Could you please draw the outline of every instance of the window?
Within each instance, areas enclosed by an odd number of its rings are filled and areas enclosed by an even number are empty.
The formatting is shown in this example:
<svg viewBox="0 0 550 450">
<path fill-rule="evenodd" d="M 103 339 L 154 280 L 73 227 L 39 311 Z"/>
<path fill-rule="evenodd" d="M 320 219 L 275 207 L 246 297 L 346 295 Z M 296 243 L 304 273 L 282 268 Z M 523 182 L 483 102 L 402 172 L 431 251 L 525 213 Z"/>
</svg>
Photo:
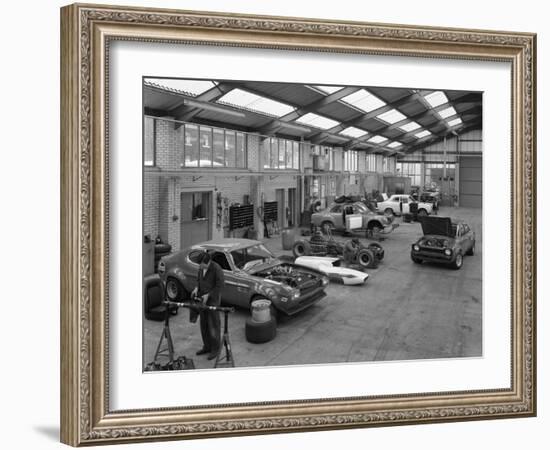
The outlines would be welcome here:
<svg viewBox="0 0 550 450">
<path fill-rule="evenodd" d="M 342 211 L 342 205 L 336 205 L 331 209 L 331 213 L 341 213 Z"/>
<path fill-rule="evenodd" d="M 206 219 L 207 209 L 207 194 L 198 192 L 200 193 L 193 193 L 192 198 L 192 220 L 197 220 Z"/>
<path fill-rule="evenodd" d="M 376 155 L 372 154 L 367 154 L 366 157 L 366 170 L 369 171 L 375 172 L 376 170 Z"/>
<path fill-rule="evenodd" d="M 154 118 L 150 117 L 145 117 L 144 124 L 144 166 L 155 166 L 155 126 L 156 122 Z"/>
<path fill-rule="evenodd" d="M 421 163 L 410 163 L 396 162 L 397 171 L 398 175 L 405 177 L 409 177 L 411 180 L 411 185 L 416 186 L 422 186 L 421 177 Z"/>
<path fill-rule="evenodd" d="M 212 128 L 208 127 L 200 126 L 200 167 L 212 167 Z"/>
<path fill-rule="evenodd" d="M 185 158 L 184 163 L 185 167 L 198 167 L 199 161 L 199 147 L 198 126 L 186 124 L 185 127 Z"/>
<path fill-rule="evenodd" d="M 235 133 L 228 130 L 226 130 L 225 135 L 225 167 L 235 167 L 236 157 L 236 139 Z"/>
<path fill-rule="evenodd" d="M 409 202 L 409 198 L 406 196 L 402 196 L 401 199 L 402 203 L 407 204 Z"/>
<path fill-rule="evenodd" d="M 358 166 L 358 152 L 356 151 L 346 151 L 344 157 L 344 170 L 346 171 L 353 172 L 357 172 Z"/>
<path fill-rule="evenodd" d="M 204 250 L 194 250 L 189 253 L 188 258 L 191 262 L 196 264 L 200 264 L 201 261 L 205 252 Z"/>
<path fill-rule="evenodd" d="M 274 258 L 273 254 L 262 244 L 258 244 L 244 249 L 235 250 L 230 253 L 237 268 L 247 271 L 246 270 L 256 265 L 264 262 Z"/>
<path fill-rule="evenodd" d="M 236 162 L 235 167 L 242 168 L 246 167 L 245 161 L 246 157 L 245 142 L 245 135 L 242 133 L 236 133 Z"/>
<path fill-rule="evenodd" d="M 212 257 L 212 261 L 213 261 L 219 265 L 222 269 L 230 271 L 231 267 L 229 263 L 225 254 L 220 252 L 215 252 Z"/>
<path fill-rule="evenodd" d="M 214 149 L 213 158 L 213 167 L 224 167 L 225 163 L 225 155 L 224 134 L 224 130 L 215 128 L 213 130 L 213 145 Z"/>
<path fill-rule="evenodd" d="M 263 167 L 267 169 L 290 169 L 299 170 L 300 166 L 300 143 L 295 141 L 273 138 L 269 138 L 264 140 L 263 144 L 264 148 L 264 152 Z"/>
</svg>

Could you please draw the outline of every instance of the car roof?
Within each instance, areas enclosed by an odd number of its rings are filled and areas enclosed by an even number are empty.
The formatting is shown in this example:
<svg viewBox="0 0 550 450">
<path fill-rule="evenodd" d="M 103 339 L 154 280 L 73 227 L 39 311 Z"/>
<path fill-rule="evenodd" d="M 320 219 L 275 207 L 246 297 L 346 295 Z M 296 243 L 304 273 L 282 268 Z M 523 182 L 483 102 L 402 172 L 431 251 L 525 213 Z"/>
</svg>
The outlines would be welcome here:
<svg viewBox="0 0 550 450">
<path fill-rule="evenodd" d="M 259 241 L 241 238 L 220 238 L 196 244 L 190 247 L 193 249 L 208 249 L 222 251 L 231 251 L 238 250 L 254 246 L 263 242 Z"/>
</svg>

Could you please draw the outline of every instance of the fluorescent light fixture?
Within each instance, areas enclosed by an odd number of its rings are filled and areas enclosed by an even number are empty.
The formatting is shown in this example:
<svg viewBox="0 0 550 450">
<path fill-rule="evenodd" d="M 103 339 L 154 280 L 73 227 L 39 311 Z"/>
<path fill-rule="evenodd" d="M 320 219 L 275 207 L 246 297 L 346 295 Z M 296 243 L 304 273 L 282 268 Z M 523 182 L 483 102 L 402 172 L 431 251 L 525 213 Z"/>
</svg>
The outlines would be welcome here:
<svg viewBox="0 0 550 450">
<path fill-rule="evenodd" d="M 420 132 L 415 134 L 415 138 L 416 137 L 420 139 L 425 137 L 431 135 L 431 132 L 427 130 L 424 130 Z"/>
<path fill-rule="evenodd" d="M 251 93 L 238 88 L 235 88 L 216 101 L 219 103 L 223 103 L 263 113 L 270 116 L 279 117 L 283 116 L 295 110 L 295 108 L 289 105 Z"/>
<path fill-rule="evenodd" d="M 402 131 L 409 132 L 410 132 L 417 129 L 421 127 L 417 122 L 412 121 L 399 127 Z"/>
<path fill-rule="evenodd" d="M 180 79 L 166 79 L 146 78 L 144 83 L 151 85 L 182 93 L 190 94 L 193 96 L 197 96 L 217 85 L 211 81 Z"/>
<path fill-rule="evenodd" d="M 436 91 L 424 96 L 425 100 L 434 108 L 443 104 L 448 103 L 448 99 L 446 95 L 441 91 Z"/>
<path fill-rule="evenodd" d="M 393 109 L 377 116 L 375 117 L 387 123 L 392 124 L 399 122 L 406 119 L 407 118 L 405 115 L 398 111 L 394 109 Z"/>
<path fill-rule="evenodd" d="M 334 127 L 339 124 L 339 122 L 323 116 L 318 115 L 314 113 L 308 113 L 296 119 L 296 122 L 322 129 L 329 129 Z"/>
<path fill-rule="evenodd" d="M 389 148 L 393 148 L 391 149 L 399 147 L 403 144 L 402 143 L 397 141 L 394 141 L 390 143 L 391 144 L 385 145 Z"/>
<path fill-rule="evenodd" d="M 366 90 L 365 89 L 361 89 L 347 96 L 342 98 L 341 101 L 349 104 L 365 112 L 369 112 L 379 108 L 387 104 Z"/>
<path fill-rule="evenodd" d="M 341 86 L 328 86 L 318 85 L 314 85 L 313 87 L 327 94 L 331 94 L 340 90 L 344 88 Z"/>
<path fill-rule="evenodd" d="M 462 123 L 462 120 L 459 118 L 457 118 L 450 121 L 448 121 L 448 125 L 452 127 L 458 125 Z"/>
<path fill-rule="evenodd" d="M 377 144 L 381 144 L 380 143 L 388 140 L 388 138 L 378 135 L 376 135 L 374 136 L 367 141 L 370 142 Z"/>
<path fill-rule="evenodd" d="M 437 113 L 443 118 L 449 117 L 457 114 L 457 113 L 454 107 L 449 107 L 447 108 L 442 110 Z"/>
<path fill-rule="evenodd" d="M 358 138 L 364 136 L 368 134 L 367 132 L 361 129 L 354 127 L 348 127 L 346 128 L 340 132 L 340 134 L 351 137 L 356 138 Z"/>
</svg>

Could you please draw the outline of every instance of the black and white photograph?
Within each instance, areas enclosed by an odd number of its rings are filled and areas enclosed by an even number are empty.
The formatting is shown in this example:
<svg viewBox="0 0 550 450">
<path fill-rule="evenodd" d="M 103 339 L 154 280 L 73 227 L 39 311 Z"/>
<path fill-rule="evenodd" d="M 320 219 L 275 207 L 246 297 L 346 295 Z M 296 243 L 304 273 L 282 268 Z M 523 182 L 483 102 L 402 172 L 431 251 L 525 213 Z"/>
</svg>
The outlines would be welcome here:
<svg viewBox="0 0 550 450">
<path fill-rule="evenodd" d="M 482 357 L 482 243 L 482 153 L 483 147 L 482 92 L 415 87 L 327 85 L 275 82 L 143 77 L 143 309 L 143 366 L 145 371 L 254 367 Z"/>
</svg>

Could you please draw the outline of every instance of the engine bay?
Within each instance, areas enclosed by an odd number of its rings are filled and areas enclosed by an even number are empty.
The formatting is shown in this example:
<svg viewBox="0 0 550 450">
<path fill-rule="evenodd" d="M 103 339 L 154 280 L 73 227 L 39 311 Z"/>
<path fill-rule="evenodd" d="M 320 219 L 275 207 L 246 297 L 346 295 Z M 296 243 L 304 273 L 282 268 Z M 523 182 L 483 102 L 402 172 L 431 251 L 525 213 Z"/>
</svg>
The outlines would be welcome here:
<svg viewBox="0 0 550 450">
<path fill-rule="evenodd" d="M 308 282 L 313 281 L 317 278 L 315 274 L 308 273 L 308 272 L 297 268 L 291 265 L 282 264 L 256 274 L 256 275 L 264 278 L 285 284 L 293 288 L 300 288 L 304 287 L 304 284 Z"/>
<path fill-rule="evenodd" d="M 429 238 L 424 238 L 420 243 L 420 245 L 427 247 L 436 248 L 445 248 L 449 247 L 449 240 L 444 238 L 439 238 L 431 237 Z"/>
</svg>

